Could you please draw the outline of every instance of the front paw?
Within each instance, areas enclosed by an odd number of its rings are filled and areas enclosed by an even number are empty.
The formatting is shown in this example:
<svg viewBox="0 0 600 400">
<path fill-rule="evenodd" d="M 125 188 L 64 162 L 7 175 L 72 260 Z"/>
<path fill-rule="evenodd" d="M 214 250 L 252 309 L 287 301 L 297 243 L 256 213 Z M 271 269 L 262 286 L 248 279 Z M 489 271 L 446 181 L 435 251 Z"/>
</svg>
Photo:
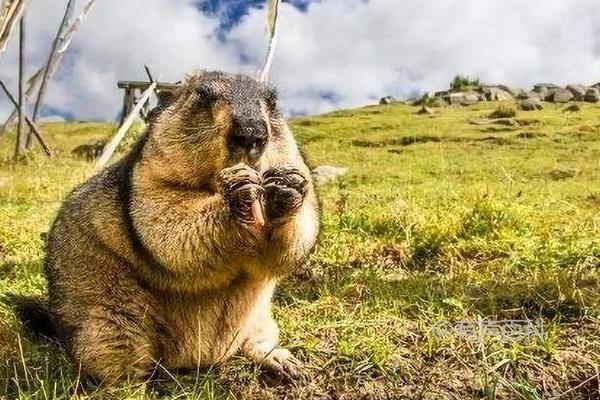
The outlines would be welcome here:
<svg viewBox="0 0 600 400">
<path fill-rule="evenodd" d="M 232 217 L 241 222 L 248 224 L 252 224 L 256 222 L 256 216 L 255 214 L 256 206 L 261 204 L 263 200 L 264 190 L 261 185 L 262 180 L 258 172 L 246 165 L 242 164 L 238 164 L 232 167 L 224 169 L 220 172 L 221 183 L 225 200 L 228 204 Z"/>
<path fill-rule="evenodd" d="M 276 222 L 287 217 L 293 216 L 302 204 L 308 189 L 308 181 L 298 169 L 291 167 L 278 167 L 267 170 L 263 175 L 263 185 L 265 192 L 266 213 L 270 221 Z"/>
</svg>

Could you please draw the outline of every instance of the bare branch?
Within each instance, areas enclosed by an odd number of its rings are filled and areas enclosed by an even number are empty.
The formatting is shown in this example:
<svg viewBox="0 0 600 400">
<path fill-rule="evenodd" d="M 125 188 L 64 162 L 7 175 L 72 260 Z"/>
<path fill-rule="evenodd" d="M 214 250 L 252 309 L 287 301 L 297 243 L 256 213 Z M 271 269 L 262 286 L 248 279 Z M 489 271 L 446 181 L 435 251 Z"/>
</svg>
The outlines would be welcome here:
<svg viewBox="0 0 600 400">
<path fill-rule="evenodd" d="M 25 9 L 26 4 L 28 0 L 6 0 L 4 6 L 0 20 L 0 58 L 5 51 L 12 31 L 18 21 L 20 21 L 22 15 Z"/>
<path fill-rule="evenodd" d="M 269 37 L 269 42 L 268 51 L 258 80 L 262 82 L 267 82 L 271 68 L 275 49 L 276 48 L 278 32 L 277 27 L 277 23 L 279 14 L 280 0 L 269 0 L 268 3 L 268 25 L 267 25 Z"/>
<path fill-rule="evenodd" d="M 100 170 L 104 167 L 131 126 L 145 103 L 149 100 L 157 85 L 154 81 L 141 96 L 138 102 L 119 128 L 117 132 L 111 140 L 105 147 L 95 167 L 96 171 Z"/>
</svg>

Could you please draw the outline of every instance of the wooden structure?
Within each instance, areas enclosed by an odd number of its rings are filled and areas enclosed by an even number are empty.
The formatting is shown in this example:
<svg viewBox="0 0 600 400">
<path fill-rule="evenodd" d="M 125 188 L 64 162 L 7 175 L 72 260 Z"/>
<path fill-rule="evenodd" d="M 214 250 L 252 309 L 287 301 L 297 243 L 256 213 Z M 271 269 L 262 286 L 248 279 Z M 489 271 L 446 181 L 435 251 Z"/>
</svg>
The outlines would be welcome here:
<svg viewBox="0 0 600 400">
<path fill-rule="evenodd" d="M 142 96 L 153 83 L 146 81 L 118 81 L 118 88 L 124 89 L 123 105 L 121 115 L 120 126 L 124 123 L 125 119 L 137 105 Z M 176 90 L 180 85 L 176 83 L 164 83 L 157 82 L 155 91 L 156 91 L 159 103 L 162 103 L 162 97 Z M 150 102 L 146 102 L 141 108 L 139 113 L 142 119 L 146 120 L 151 110 L 150 107 Z"/>
</svg>

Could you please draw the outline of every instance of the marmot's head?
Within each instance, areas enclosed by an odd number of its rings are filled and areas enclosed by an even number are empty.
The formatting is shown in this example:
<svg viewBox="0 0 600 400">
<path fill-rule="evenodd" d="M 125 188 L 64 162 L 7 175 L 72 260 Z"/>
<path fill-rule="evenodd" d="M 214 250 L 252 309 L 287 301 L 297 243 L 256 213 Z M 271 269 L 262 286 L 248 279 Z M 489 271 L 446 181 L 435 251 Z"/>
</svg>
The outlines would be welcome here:
<svg viewBox="0 0 600 400">
<path fill-rule="evenodd" d="M 197 183 L 204 184 L 207 180 L 217 175 L 221 169 L 242 162 L 252 165 L 257 165 L 268 143 L 277 132 L 280 115 L 276 107 L 276 92 L 253 78 L 244 75 L 201 71 L 189 76 L 164 109 L 157 116 L 152 126 L 149 138 L 153 155 L 164 170 L 169 176 L 165 178 L 176 183 L 193 185 Z"/>
</svg>

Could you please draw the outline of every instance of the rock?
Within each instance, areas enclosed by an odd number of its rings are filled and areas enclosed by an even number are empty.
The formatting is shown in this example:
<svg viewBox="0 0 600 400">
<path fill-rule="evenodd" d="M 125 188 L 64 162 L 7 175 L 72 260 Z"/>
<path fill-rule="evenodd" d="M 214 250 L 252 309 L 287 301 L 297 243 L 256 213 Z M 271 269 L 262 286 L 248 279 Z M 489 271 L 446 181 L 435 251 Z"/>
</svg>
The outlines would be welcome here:
<svg viewBox="0 0 600 400">
<path fill-rule="evenodd" d="M 461 104 L 466 106 L 475 104 L 479 102 L 479 97 L 478 93 L 474 92 L 467 92 L 469 93 L 465 93 L 461 102 Z"/>
<path fill-rule="evenodd" d="M 543 101 L 552 102 L 554 101 L 554 93 L 559 89 L 553 88 L 549 88 L 551 89 L 547 89 L 544 93 L 544 96 Z"/>
<path fill-rule="evenodd" d="M 534 85 L 534 87 L 533 92 L 538 93 L 542 101 L 551 101 L 553 96 L 554 91 L 560 87 L 556 85 L 549 83 L 541 83 Z"/>
<path fill-rule="evenodd" d="M 464 93 L 460 92 L 456 92 L 458 93 L 452 93 L 450 94 L 446 97 L 450 105 L 455 105 L 462 104 L 462 102 L 464 97 Z"/>
<path fill-rule="evenodd" d="M 323 185 L 341 176 L 344 176 L 347 172 L 347 168 L 324 165 L 316 167 L 312 170 L 312 174 L 316 185 L 319 186 Z"/>
<path fill-rule="evenodd" d="M 519 105 L 519 108 L 524 111 L 532 111 L 539 110 L 543 109 L 543 106 L 540 100 L 534 97 L 530 97 L 521 101 Z"/>
<path fill-rule="evenodd" d="M 429 101 L 429 107 L 435 107 L 435 108 L 447 106 L 448 105 L 446 101 L 439 97 L 435 97 Z"/>
<path fill-rule="evenodd" d="M 532 98 L 537 100 L 541 102 L 545 100 L 545 97 L 543 93 L 533 92 L 528 92 L 527 95 L 526 99 L 528 98 Z"/>
<path fill-rule="evenodd" d="M 581 109 L 579 105 L 575 103 L 572 104 L 566 107 L 563 111 L 566 112 L 577 112 L 581 111 Z"/>
<path fill-rule="evenodd" d="M 487 87 L 483 87 L 482 92 L 485 96 L 487 100 L 492 101 L 501 101 L 512 100 L 513 96 L 508 92 L 498 87 L 492 86 Z"/>
<path fill-rule="evenodd" d="M 592 87 L 586 91 L 586 93 L 584 97 L 584 101 L 592 103 L 596 103 L 600 101 L 600 90 L 594 87 Z"/>
<path fill-rule="evenodd" d="M 470 124 L 477 125 L 487 125 L 494 124 L 508 126 L 520 126 L 521 124 L 516 120 L 512 118 L 490 118 L 486 119 L 471 119 L 469 120 Z"/>
<path fill-rule="evenodd" d="M 434 111 L 428 107 L 424 105 L 423 105 L 419 111 L 418 110 L 417 114 L 422 115 L 430 115 L 434 114 Z"/>
<path fill-rule="evenodd" d="M 380 99 L 379 104 L 382 105 L 386 105 L 394 103 L 396 101 L 394 97 L 388 95 Z"/>
<path fill-rule="evenodd" d="M 597 83 L 593 85 L 592 84 L 592 88 L 596 88 L 596 89 L 600 90 L 600 82 Z"/>
<path fill-rule="evenodd" d="M 551 100 L 556 103 L 564 103 L 568 102 L 573 99 L 575 98 L 574 94 L 570 91 L 566 89 L 562 88 L 556 88 L 558 89 L 554 89 Z"/>
<path fill-rule="evenodd" d="M 520 88 L 515 88 L 504 85 L 500 84 L 502 85 L 498 85 L 498 87 L 506 92 L 510 93 L 514 98 L 518 98 L 521 93 L 525 93 L 525 90 L 524 90 Z"/>
<path fill-rule="evenodd" d="M 451 93 L 443 98 L 451 105 L 463 105 L 467 106 L 469 105 L 476 104 L 479 100 L 479 94 L 475 92 L 465 92 L 467 93 L 459 92 Z"/>
<path fill-rule="evenodd" d="M 566 89 L 570 91 L 574 96 L 574 100 L 579 101 L 583 100 L 585 94 L 588 89 L 586 86 L 578 84 L 570 84 L 566 86 Z"/>
<path fill-rule="evenodd" d="M 512 118 L 497 118 L 495 119 L 491 119 L 490 122 L 494 124 L 502 125 L 507 126 L 520 126 L 519 122 Z"/>
<path fill-rule="evenodd" d="M 539 93 L 543 91 L 548 91 L 554 89 L 560 88 L 560 86 L 550 83 L 539 83 L 535 85 L 534 86 L 533 91 Z"/>
<path fill-rule="evenodd" d="M 78 157 L 91 161 L 99 157 L 108 141 L 98 140 L 85 144 L 81 145 L 72 150 L 72 154 Z"/>
<path fill-rule="evenodd" d="M 451 92 L 449 90 L 445 90 L 443 91 L 439 91 L 434 93 L 434 97 L 437 97 L 442 98 L 449 95 Z"/>
</svg>

